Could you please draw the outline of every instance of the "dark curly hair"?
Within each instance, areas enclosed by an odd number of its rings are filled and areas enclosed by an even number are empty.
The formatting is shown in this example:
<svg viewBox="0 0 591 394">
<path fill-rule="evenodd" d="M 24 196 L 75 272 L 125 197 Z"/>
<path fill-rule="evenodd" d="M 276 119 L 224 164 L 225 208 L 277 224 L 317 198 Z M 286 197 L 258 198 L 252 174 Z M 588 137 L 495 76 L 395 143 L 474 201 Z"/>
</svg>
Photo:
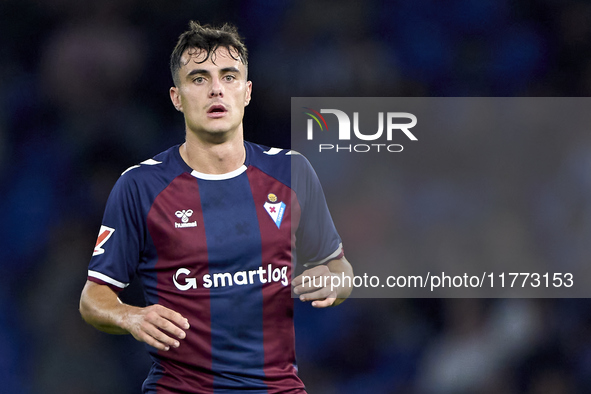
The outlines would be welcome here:
<svg viewBox="0 0 591 394">
<path fill-rule="evenodd" d="M 248 61 L 248 51 L 237 31 L 236 27 L 227 23 L 219 27 L 215 27 L 208 25 L 201 25 L 197 22 L 191 20 L 189 24 L 189 29 L 181 34 L 175 47 L 171 55 L 170 63 L 170 67 L 173 80 L 177 87 L 180 81 L 178 74 L 179 69 L 182 67 L 181 58 L 185 50 L 189 49 L 190 56 L 199 50 L 206 50 L 207 56 L 200 63 L 207 61 L 211 56 L 214 61 L 216 49 L 220 47 L 226 47 L 233 58 L 240 61 L 247 67 Z"/>
</svg>

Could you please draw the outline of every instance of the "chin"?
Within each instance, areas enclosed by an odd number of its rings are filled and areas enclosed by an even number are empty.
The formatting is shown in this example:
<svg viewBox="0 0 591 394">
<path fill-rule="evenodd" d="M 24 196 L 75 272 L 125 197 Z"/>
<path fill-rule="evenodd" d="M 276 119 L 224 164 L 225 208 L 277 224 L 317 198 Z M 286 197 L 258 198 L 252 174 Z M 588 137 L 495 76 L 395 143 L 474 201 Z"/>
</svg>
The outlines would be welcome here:
<svg viewBox="0 0 591 394">
<path fill-rule="evenodd" d="M 229 134 L 230 130 L 231 129 L 225 128 L 213 128 L 215 129 L 211 129 L 205 130 L 206 133 L 212 135 L 222 135 Z"/>
<path fill-rule="evenodd" d="M 214 129 L 212 130 L 206 130 L 205 133 L 209 139 L 210 139 L 215 142 L 223 142 L 227 140 L 231 134 L 229 130 L 227 129 Z"/>
<path fill-rule="evenodd" d="M 209 124 L 205 127 L 189 127 L 189 130 L 192 130 L 194 134 L 198 135 L 207 136 L 211 138 L 222 138 L 225 136 L 232 135 L 231 130 L 238 130 L 238 127 L 232 127 L 228 125 L 224 125 L 220 124 L 216 125 Z"/>
</svg>

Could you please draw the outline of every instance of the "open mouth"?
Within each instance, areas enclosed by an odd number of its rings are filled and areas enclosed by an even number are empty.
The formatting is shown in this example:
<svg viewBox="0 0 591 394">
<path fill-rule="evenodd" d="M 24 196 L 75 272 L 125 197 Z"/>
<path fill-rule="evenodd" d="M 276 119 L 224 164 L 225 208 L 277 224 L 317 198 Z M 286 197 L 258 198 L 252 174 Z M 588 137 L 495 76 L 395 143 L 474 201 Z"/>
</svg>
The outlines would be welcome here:
<svg viewBox="0 0 591 394">
<path fill-rule="evenodd" d="M 217 105 L 212 105 L 208 110 L 207 112 L 208 114 L 219 115 L 224 113 L 227 112 L 225 106 L 216 104 Z"/>
</svg>

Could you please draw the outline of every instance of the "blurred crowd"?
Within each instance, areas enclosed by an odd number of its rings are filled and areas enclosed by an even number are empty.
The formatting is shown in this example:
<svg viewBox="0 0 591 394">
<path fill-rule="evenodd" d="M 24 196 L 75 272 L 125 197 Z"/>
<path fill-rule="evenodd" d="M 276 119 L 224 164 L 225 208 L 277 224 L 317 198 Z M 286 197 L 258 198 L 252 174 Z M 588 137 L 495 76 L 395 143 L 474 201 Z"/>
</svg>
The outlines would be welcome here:
<svg viewBox="0 0 591 394">
<path fill-rule="evenodd" d="M 170 104 L 168 90 L 172 83 L 168 66 L 170 52 L 191 18 L 204 23 L 234 22 L 245 39 L 250 52 L 249 79 L 253 80 L 253 99 L 245 114 L 245 139 L 270 146 L 290 146 L 290 97 L 341 96 L 589 96 L 591 92 L 591 2 L 547 0 L 365 0 L 263 0 L 173 1 L 107 0 L 84 2 L 73 0 L 1 0 L 0 5 L 0 357 L 0 391 L 5 393 L 86 394 L 138 392 L 150 364 L 145 349 L 129 336 L 104 335 L 84 323 L 78 314 L 78 302 L 108 193 L 123 170 L 183 140 L 183 119 Z M 351 299 L 339 307 L 320 311 L 296 302 L 296 328 L 300 373 L 311 393 L 504 394 L 569 394 L 591 392 L 591 303 L 585 299 Z M 346 178 L 365 179 L 348 168 L 332 168 L 330 179 L 319 172 L 336 223 L 353 266 L 362 273 L 365 262 L 386 254 L 395 263 L 418 252 L 425 261 L 443 259 L 469 261 L 486 256 L 500 261 L 545 259 L 558 267 L 590 262 L 591 249 L 591 134 L 584 128 L 527 134 L 528 140 L 508 133 L 484 137 L 464 131 L 463 145 L 449 142 L 450 156 L 427 151 L 411 181 L 401 160 L 398 169 L 387 175 L 397 198 L 387 201 L 389 216 L 384 217 L 334 199 Z M 478 196 L 463 188 L 466 180 L 481 176 L 492 195 Z M 464 164 L 475 148 L 489 154 L 483 168 L 466 168 Z M 127 302 L 142 302 L 141 290 L 133 285 L 122 296 Z M 396 232 L 386 237 L 380 229 L 385 220 L 396 222 Z M 340 217 L 357 217 L 359 226 L 339 226 Z M 492 149 L 512 143 L 523 149 L 499 152 Z M 397 239 L 407 241 L 422 239 L 426 243 L 419 249 Z M 524 142 L 536 141 L 524 159 Z"/>
</svg>

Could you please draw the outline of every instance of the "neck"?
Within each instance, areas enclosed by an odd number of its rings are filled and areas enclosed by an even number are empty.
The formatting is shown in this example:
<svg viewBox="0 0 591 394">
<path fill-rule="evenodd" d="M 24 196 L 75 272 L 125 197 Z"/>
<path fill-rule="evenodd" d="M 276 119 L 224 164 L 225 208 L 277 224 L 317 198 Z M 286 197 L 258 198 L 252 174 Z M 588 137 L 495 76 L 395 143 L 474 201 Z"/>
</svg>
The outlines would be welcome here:
<svg viewBox="0 0 591 394">
<path fill-rule="evenodd" d="M 246 154 L 242 134 L 237 133 L 236 137 L 222 142 L 218 142 L 204 141 L 195 137 L 188 133 L 185 142 L 180 148 L 180 154 L 184 161 L 193 169 L 199 172 L 210 174 L 224 174 L 235 170 L 244 164 Z"/>
</svg>

